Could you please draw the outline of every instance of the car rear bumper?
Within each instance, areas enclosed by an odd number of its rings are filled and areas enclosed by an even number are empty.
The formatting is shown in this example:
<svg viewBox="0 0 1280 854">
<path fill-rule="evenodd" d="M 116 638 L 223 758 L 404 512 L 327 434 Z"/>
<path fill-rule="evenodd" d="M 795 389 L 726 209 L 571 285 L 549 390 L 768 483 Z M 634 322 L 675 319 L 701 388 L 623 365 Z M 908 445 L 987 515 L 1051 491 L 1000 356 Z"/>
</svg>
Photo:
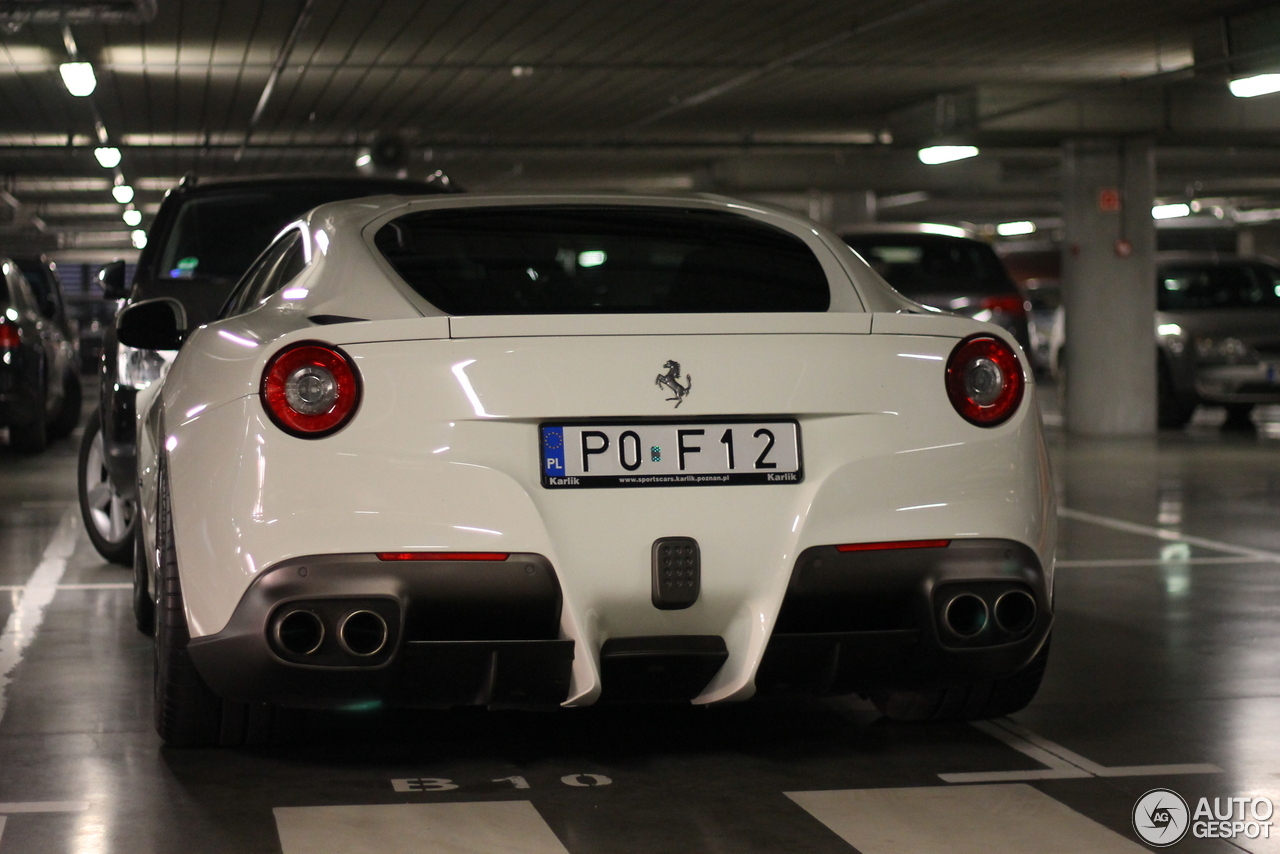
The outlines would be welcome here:
<svg viewBox="0 0 1280 854">
<path fill-rule="evenodd" d="M 1208 367 L 1199 368 L 1195 374 L 1195 386 L 1197 397 L 1203 402 L 1211 404 L 1245 403 L 1260 404 L 1280 403 L 1280 364 L 1259 363 L 1255 364 Z"/>
<path fill-rule="evenodd" d="M 575 642 L 559 637 L 561 598 L 559 583 L 547 559 L 534 554 L 514 554 L 502 561 L 382 561 L 372 554 L 310 556 L 286 561 L 262 573 L 246 593 L 227 627 L 216 634 L 193 639 L 188 647 L 198 670 L 215 692 L 226 698 L 313 707 L 340 707 L 372 703 L 406 706 L 488 705 L 493 706 L 557 705 L 567 699 Z M 359 611 L 378 613 L 386 627 L 385 643 L 375 654 L 359 655 L 344 647 L 339 637 L 344 618 Z M 312 653 L 288 649 L 278 628 L 284 618 L 298 611 L 314 614 L 324 627 L 323 639 Z"/>
<path fill-rule="evenodd" d="M 947 547 L 841 552 L 833 545 L 808 548 L 800 555 L 770 642 L 756 676 L 757 690 L 841 694 L 877 688 L 918 688 L 961 684 L 1010 675 L 1025 666 L 1042 646 L 1052 626 L 1051 592 L 1036 553 L 1021 543 L 998 539 L 952 540 Z M 970 595 L 982 600 L 987 614 L 985 625 L 968 637 L 949 629 L 945 613 L 952 600 Z M 1030 618 L 1006 627 L 997 618 L 1004 595 L 1029 596 L 1034 605 Z M 1005 611 L 1014 600 L 1004 600 Z"/>
<path fill-rule="evenodd" d="M 236 700 L 316 707 L 353 707 L 372 703 L 405 706 L 551 706 L 568 700 L 574 657 L 593 653 L 598 661 L 603 701 L 687 701 L 699 696 L 731 654 L 721 636 L 683 635 L 607 639 L 596 651 L 562 635 L 560 583 L 549 561 L 537 554 L 513 554 L 503 561 L 381 561 L 375 555 L 351 554 L 294 558 L 263 572 L 245 594 L 228 625 L 221 632 L 191 640 L 189 653 L 215 694 Z M 1052 623 L 1050 598 L 1039 561 L 1029 547 L 1006 539 L 957 540 L 944 547 L 844 553 L 832 545 L 807 548 L 798 559 L 771 639 L 756 676 L 758 690 L 845 693 L 877 687 L 913 687 L 971 682 L 1011 674 L 1027 664 L 1043 644 Z M 357 612 L 377 613 L 386 629 L 385 643 L 366 656 L 355 655 L 339 640 L 344 621 Z M 977 596 L 993 614 L 987 625 L 967 638 L 948 631 L 944 614 L 958 596 Z M 286 646 L 285 619 L 300 611 L 324 627 L 313 649 Z M 1032 616 L 1010 631 L 994 619 L 1000 597 L 1012 592 L 1031 604 Z"/>
</svg>

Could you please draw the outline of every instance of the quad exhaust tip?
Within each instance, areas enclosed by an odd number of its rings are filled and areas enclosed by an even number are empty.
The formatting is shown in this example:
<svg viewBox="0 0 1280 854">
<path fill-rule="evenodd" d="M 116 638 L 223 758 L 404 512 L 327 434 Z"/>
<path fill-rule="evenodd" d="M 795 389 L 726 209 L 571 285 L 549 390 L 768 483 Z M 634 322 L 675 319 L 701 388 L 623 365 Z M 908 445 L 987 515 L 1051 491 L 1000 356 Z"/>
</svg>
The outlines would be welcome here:
<svg viewBox="0 0 1280 854">
<path fill-rule="evenodd" d="M 988 623 L 989 615 L 987 604 L 981 597 L 971 593 L 960 593 L 952 598 L 944 608 L 943 618 L 946 628 L 959 638 L 967 639 L 975 637 L 985 629 Z"/>
<path fill-rule="evenodd" d="M 302 656 L 314 654 L 323 644 L 325 633 L 324 624 L 317 615 L 308 610 L 295 610 L 278 619 L 275 624 L 275 638 L 280 647 L 296 655 Z"/>
<path fill-rule="evenodd" d="M 345 652 L 356 657 L 367 657 L 375 655 L 386 646 L 389 634 L 387 623 L 381 616 L 369 610 L 358 610 L 346 615 L 339 624 L 337 635 L 339 643 Z"/>
<path fill-rule="evenodd" d="M 993 614 L 996 624 L 1001 630 L 1014 635 L 1021 634 L 1031 628 L 1037 618 L 1037 606 L 1033 597 L 1024 591 L 1018 590 L 1004 592 L 996 601 L 993 608 Z"/>
</svg>

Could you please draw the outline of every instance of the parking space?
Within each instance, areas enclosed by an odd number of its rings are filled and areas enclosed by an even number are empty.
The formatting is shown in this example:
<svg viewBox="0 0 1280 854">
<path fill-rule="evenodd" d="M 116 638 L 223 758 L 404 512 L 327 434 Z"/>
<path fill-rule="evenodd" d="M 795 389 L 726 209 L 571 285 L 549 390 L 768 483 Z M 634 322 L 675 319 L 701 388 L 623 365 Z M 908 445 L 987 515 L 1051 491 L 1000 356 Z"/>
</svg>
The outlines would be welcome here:
<svg viewBox="0 0 1280 854">
<path fill-rule="evenodd" d="M 39 459 L 0 454 L 3 702 L 0 706 L 0 851 L 402 852 L 805 852 L 1139 851 L 1130 815 L 1137 797 L 1164 786 L 1186 798 L 1280 797 L 1280 747 L 1272 723 L 1280 710 L 1280 678 L 1272 662 L 1280 628 L 1280 466 L 1268 410 L 1256 434 L 1223 433 L 1210 423 L 1150 440 L 1080 440 L 1050 430 L 1051 451 L 1062 496 L 1053 652 L 1045 684 L 1030 707 L 1011 718 L 976 724 L 897 724 L 886 721 L 863 699 L 768 698 L 724 706 L 603 706 L 554 712 L 358 710 L 300 715 L 286 742 L 236 750 L 162 750 L 151 724 L 151 641 L 133 629 L 127 569 L 103 563 L 84 536 L 74 505 L 74 459 L 66 442 Z M 1178 851 L 1280 851 L 1275 839 L 1187 839 Z"/>
</svg>

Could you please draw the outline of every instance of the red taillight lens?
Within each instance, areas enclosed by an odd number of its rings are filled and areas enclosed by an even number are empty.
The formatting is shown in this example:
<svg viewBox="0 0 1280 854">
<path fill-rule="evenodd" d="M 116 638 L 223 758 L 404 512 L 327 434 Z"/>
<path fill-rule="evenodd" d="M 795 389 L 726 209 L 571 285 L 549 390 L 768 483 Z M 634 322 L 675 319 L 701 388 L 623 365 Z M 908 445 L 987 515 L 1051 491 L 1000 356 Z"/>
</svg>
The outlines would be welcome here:
<svg viewBox="0 0 1280 854">
<path fill-rule="evenodd" d="M 0 322 L 0 349 L 16 349 L 21 346 L 22 342 L 21 329 L 16 325 L 6 320 Z"/>
<path fill-rule="evenodd" d="M 995 311 L 1020 317 L 1026 317 L 1026 301 L 1019 295 L 999 295 L 984 297 L 980 304 L 983 309 Z"/>
<path fill-rule="evenodd" d="M 505 561 L 509 558 L 509 553 L 479 552 L 384 552 L 375 554 L 382 561 Z"/>
<path fill-rule="evenodd" d="M 314 342 L 303 342 L 289 347 L 276 354 L 267 364 L 262 378 L 260 394 L 265 410 L 273 422 L 284 431 L 303 438 L 319 438 L 333 433 L 345 426 L 357 410 L 361 392 L 359 378 L 354 365 L 347 355 L 335 347 Z"/>
<path fill-rule="evenodd" d="M 945 539 L 935 540 L 895 541 L 865 543 L 843 544 L 836 547 L 839 552 L 852 552 L 932 548 L 945 548 L 949 546 L 951 540 Z"/>
<path fill-rule="evenodd" d="M 1025 381 L 1019 361 L 1013 348 L 1002 340 L 991 335 L 977 334 L 962 340 L 951 353 L 946 366 L 946 389 L 951 402 L 958 413 L 969 422 L 982 427 L 992 427 L 1004 422 L 1015 413 L 1023 397 Z"/>
</svg>

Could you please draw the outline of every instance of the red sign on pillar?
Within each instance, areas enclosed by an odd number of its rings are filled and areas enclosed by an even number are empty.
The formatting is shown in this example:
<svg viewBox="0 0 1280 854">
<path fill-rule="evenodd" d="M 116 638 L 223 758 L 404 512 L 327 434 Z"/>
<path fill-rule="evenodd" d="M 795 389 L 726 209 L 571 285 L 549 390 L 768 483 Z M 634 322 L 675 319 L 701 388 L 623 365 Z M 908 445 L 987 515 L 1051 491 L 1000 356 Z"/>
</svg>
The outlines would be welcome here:
<svg viewBox="0 0 1280 854">
<path fill-rule="evenodd" d="M 1114 188 L 1105 188 L 1098 191 L 1098 211 L 1112 213 L 1121 211 L 1121 195 L 1119 190 Z"/>
</svg>

